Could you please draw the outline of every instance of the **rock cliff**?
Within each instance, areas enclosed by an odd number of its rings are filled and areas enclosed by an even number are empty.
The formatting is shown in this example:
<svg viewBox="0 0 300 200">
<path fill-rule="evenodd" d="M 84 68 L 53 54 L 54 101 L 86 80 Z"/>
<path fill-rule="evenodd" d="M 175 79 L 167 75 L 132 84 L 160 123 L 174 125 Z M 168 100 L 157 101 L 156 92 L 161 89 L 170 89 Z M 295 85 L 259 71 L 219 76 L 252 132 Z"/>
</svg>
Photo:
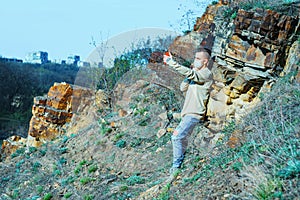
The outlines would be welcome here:
<svg viewBox="0 0 300 200">
<path fill-rule="evenodd" d="M 257 9 L 253 10 L 234 9 L 228 2 L 220 1 L 217 5 L 212 5 L 208 7 L 204 15 L 197 20 L 193 31 L 183 36 L 177 38 L 170 47 L 170 51 L 176 56 L 178 60 L 186 60 L 192 63 L 193 57 L 193 49 L 201 46 L 209 50 L 214 60 L 214 65 L 213 69 L 214 77 L 214 84 L 212 89 L 208 106 L 208 115 L 210 122 L 210 127 L 216 131 L 220 130 L 226 121 L 240 118 L 259 100 L 258 96 L 260 91 L 267 89 L 275 80 L 278 75 L 283 75 L 293 70 L 298 70 L 299 56 L 299 41 L 297 41 L 300 30 L 299 25 L 299 15 L 290 16 L 270 10 Z M 230 11 L 232 15 L 224 15 Z"/>
</svg>

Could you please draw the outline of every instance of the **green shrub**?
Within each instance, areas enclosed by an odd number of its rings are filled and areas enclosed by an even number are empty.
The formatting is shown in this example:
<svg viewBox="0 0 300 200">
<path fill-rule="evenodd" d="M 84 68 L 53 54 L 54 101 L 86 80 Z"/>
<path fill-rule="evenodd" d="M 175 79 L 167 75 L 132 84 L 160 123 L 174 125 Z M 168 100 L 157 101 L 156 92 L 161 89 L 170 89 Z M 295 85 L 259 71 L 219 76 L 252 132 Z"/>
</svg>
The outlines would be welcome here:
<svg viewBox="0 0 300 200">
<path fill-rule="evenodd" d="M 233 13 L 236 13 L 235 9 L 228 7 L 225 11 L 224 9 L 223 16 L 225 19 L 234 19 L 231 17 L 235 14 Z"/>
<path fill-rule="evenodd" d="M 10 179 L 10 177 L 2 177 L 2 179 L 1 177 L 2 181 L 9 181 Z"/>
<path fill-rule="evenodd" d="M 93 173 L 93 172 L 97 171 L 98 167 L 95 165 L 93 165 L 89 167 L 88 170 L 89 173 Z"/>
<path fill-rule="evenodd" d="M 238 161 L 236 162 L 232 165 L 232 168 L 236 171 L 240 171 L 242 169 L 243 165 L 244 164 Z"/>
<path fill-rule="evenodd" d="M 42 164 L 38 162 L 34 162 L 32 165 L 32 170 L 34 171 L 38 171 L 38 170 L 42 165 Z"/>
<path fill-rule="evenodd" d="M 71 176 L 68 177 L 64 179 L 61 179 L 60 182 L 63 186 L 65 186 L 69 184 L 74 182 L 75 181 L 75 177 Z"/>
<path fill-rule="evenodd" d="M 158 197 L 159 200 L 168 200 L 170 197 L 169 192 L 171 185 L 169 182 L 168 184 L 167 184 L 163 187 L 161 192 Z"/>
<path fill-rule="evenodd" d="M 81 169 L 81 167 L 79 166 L 77 166 L 74 171 L 74 172 L 76 175 L 80 173 Z"/>
<path fill-rule="evenodd" d="M 74 171 L 74 172 L 76 175 L 79 174 L 83 166 L 87 164 L 87 161 L 85 160 L 81 160 L 83 161 L 80 161 L 79 165 L 77 165 Z"/>
<path fill-rule="evenodd" d="M 58 162 L 59 165 L 63 165 L 67 163 L 67 162 L 66 158 L 62 157 L 61 157 Z"/>
<path fill-rule="evenodd" d="M 137 175 L 132 175 L 134 176 L 130 176 L 130 177 L 126 179 L 127 184 L 131 186 L 137 184 L 141 184 L 145 183 L 145 179 L 144 178 Z"/>
<path fill-rule="evenodd" d="M 59 176 L 63 173 L 59 170 L 57 169 L 53 171 L 53 175 L 55 176 Z"/>
<path fill-rule="evenodd" d="M 108 133 L 112 132 L 112 128 L 110 127 L 108 122 L 100 122 L 100 134 L 103 135 L 107 134 Z"/>
<path fill-rule="evenodd" d="M 127 185 L 123 185 L 121 186 L 120 187 L 120 192 L 123 192 L 128 190 L 128 186 Z"/>
<path fill-rule="evenodd" d="M 18 189 L 14 189 L 12 195 L 12 199 L 17 199 L 19 196 L 19 190 Z"/>
<path fill-rule="evenodd" d="M 124 135 L 124 134 L 122 131 L 120 134 L 119 132 L 116 136 L 115 134 L 113 141 L 117 141 L 123 137 Z"/>
<path fill-rule="evenodd" d="M 71 192 L 66 192 L 68 193 L 64 194 L 64 198 L 68 199 L 69 198 L 73 195 L 72 194 Z"/>
<path fill-rule="evenodd" d="M 37 151 L 37 148 L 35 147 L 29 147 L 29 153 L 33 153 Z"/>
<path fill-rule="evenodd" d="M 235 19 L 237 16 L 237 11 L 234 11 L 231 15 L 230 17 L 231 19 Z"/>
<path fill-rule="evenodd" d="M 69 140 L 69 137 L 68 136 L 64 136 L 62 142 L 65 143 Z"/>
<path fill-rule="evenodd" d="M 49 193 L 45 194 L 45 196 L 43 198 L 43 200 L 48 200 L 52 199 L 53 195 L 50 193 Z"/>
<path fill-rule="evenodd" d="M 20 161 L 16 163 L 16 168 L 20 168 L 25 162 L 24 158 L 23 160 L 22 158 Z"/>
<path fill-rule="evenodd" d="M 43 186 L 38 185 L 37 187 L 36 185 L 37 193 L 40 194 L 43 192 L 44 189 Z"/>
<path fill-rule="evenodd" d="M 11 153 L 11 158 L 14 158 L 19 156 L 25 153 L 25 148 L 21 148 L 17 149 L 12 155 Z"/>
<path fill-rule="evenodd" d="M 116 146 L 120 148 L 124 148 L 126 145 L 126 141 L 121 139 L 122 140 L 118 140 L 116 143 Z"/>
<path fill-rule="evenodd" d="M 138 122 L 138 125 L 141 126 L 147 126 L 149 121 L 151 120 L 150 116 L 149 115 L 145 115 L 147 116 L 143 116 Z"/>
<path fill-rule="evenodd" d="M 130 143 L 130 147 L 134 147 L 133 148 L 138 146 L 142 144 L 143 140 L 144 139 L 139 138 L 135 138 L 133 139 L 132 139 Z"/>
<path fill-rule="evenodd" d="M 271 180 L 273 181 L 268 181 L 268 182 L 264 184 L 260 184 L 257 189 L 255 195 L 256 198 L 259 199 L 274 199 L 278 198 L 281 199 L 282 197 L 282 192 L 283 186 L 281 181 L 277 180 Z"/>
<path fill-rule="evenodd" d="M 143 116 L 148 110 L 149 112 L 149 108 L 145 107 L 147 108 L 143 108 L 135 109 L 134 116 L 138 115 Z"/>
<path fill-rule="evenodd" d="M 79 164 L 81 166 L 82 166 L 88 163 L 87 162 L 86 160 L 82 160 Z"/>
<path fill-rule="evenodd" d="M 40 148 L 39 153 L 41 156 L 45 156 L 47 151 L 46 149 L 41 149 Z"/>
<path fill-rule="evenodd" d="M 300 173 L 300 160 L 290 160 L 286 163 L 288 164 L 283 168 L 278 171 L 277 174 L 278 177 L 286 178 L 290 178 L 294 177 L 298 175 L 299 177 Z"/>
<path fill-rule="evenodd" d="M 67 147 L 63 147 L 59 149 L 59 152 L 62 154 L 67 153 L 68 148 Z"/>
<path fill-rule="evenodd" d="M 88 177 L 84 177 L 80 179 L 80 183 L 83 185 L 84 185 L 94 180 L 95 180 L 95 179 Z"/>
<path fill-rule="evenodd" d="M 94 198 L 94 196 L 92 195 L 85 195 L 84 198 L 84 200 L 93 200 Z"/>
</svg>

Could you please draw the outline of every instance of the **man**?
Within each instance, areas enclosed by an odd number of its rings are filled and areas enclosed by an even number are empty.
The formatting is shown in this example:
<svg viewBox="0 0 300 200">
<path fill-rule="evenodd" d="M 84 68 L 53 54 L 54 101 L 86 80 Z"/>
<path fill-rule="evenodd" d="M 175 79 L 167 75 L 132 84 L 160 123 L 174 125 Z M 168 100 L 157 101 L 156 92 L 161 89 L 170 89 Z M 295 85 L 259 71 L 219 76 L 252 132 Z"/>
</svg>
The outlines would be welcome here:
<svg viewBox="0 0 300 200">
<path fill-rule="evenodd" d="M 192 69 L 182 66 L 177 63 L 172 59 L 171 53 L 164 55 L 164 62 L 186 77 L 180 86 L 180 90 L 185 93 L 185 99 L 183 107 L 181 113 L 182 118 L 180 123 L 175 130 L 171 138 L 173 147 L 173 162 L 172 167 L 170 171 L 171 174 L 175 173 L 181 166 L 184 159 L 185 151 L 187 147 L 188 137 L 192 132 L 194 128 L 199 122 L 204 120 L 206 112 L 206 105 L 209 95 L 209 90 L 211 86 L 212 82 L 212 74 L 209 68 L 210 55 L 205 51 L 200 49 L 196 51 L 194 61 L 192 65 Z"/>
</svg>

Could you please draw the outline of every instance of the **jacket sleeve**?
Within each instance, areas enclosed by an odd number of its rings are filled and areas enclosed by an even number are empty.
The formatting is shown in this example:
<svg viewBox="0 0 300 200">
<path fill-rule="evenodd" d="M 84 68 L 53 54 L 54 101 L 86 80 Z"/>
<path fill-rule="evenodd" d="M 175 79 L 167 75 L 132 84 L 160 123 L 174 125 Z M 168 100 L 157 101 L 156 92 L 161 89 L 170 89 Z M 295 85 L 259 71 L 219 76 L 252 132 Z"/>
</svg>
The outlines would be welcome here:
<svg viewBox="0 0 300 200">
<path fill-rule="evenodd" d="M 180 91 L 185 92 L 188 90 L 190 80 L 186 79 L 184 79 L 180 85 Z"/>
<path fill-rule="evenodd" d="M 190 80 L 192 80 L 198 83 L 203 83 L 207 81 L 207 80 L 211 78 L 211 74 L 209 70 L 204 69 L 198 70 L 200 71 L 195 71 L 184 66 L 180 65 L 174 61 L 174 62 L 167 63 L 170 65 L 168 66 L 170 66 Z"/>
</svg>

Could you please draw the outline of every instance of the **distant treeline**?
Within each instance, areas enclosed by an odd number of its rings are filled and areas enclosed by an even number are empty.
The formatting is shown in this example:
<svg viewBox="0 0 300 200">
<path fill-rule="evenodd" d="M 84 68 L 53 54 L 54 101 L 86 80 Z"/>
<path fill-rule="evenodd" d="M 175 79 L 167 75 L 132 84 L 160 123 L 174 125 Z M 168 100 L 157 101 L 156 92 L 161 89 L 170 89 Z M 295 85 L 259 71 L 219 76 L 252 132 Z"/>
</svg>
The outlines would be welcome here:
<svg viewBox="0 0 300 200">
<path fill-rule="evenodd" d="M 64 65 L 51 63 L 43 64 L 39 64 L 21 63 L 0 61 L 0 134 L 0 140 L 11 134 L 23 135 L 27 133 L 27 129 L 31 115 L 31 109 L 33 102 L 33 98 L 36 96 L 41 96 L 47 93 L 50 87 L 56 82 L 65 82 L 73 84 L 79 68 L 75 65 Z"/>
</svg>

